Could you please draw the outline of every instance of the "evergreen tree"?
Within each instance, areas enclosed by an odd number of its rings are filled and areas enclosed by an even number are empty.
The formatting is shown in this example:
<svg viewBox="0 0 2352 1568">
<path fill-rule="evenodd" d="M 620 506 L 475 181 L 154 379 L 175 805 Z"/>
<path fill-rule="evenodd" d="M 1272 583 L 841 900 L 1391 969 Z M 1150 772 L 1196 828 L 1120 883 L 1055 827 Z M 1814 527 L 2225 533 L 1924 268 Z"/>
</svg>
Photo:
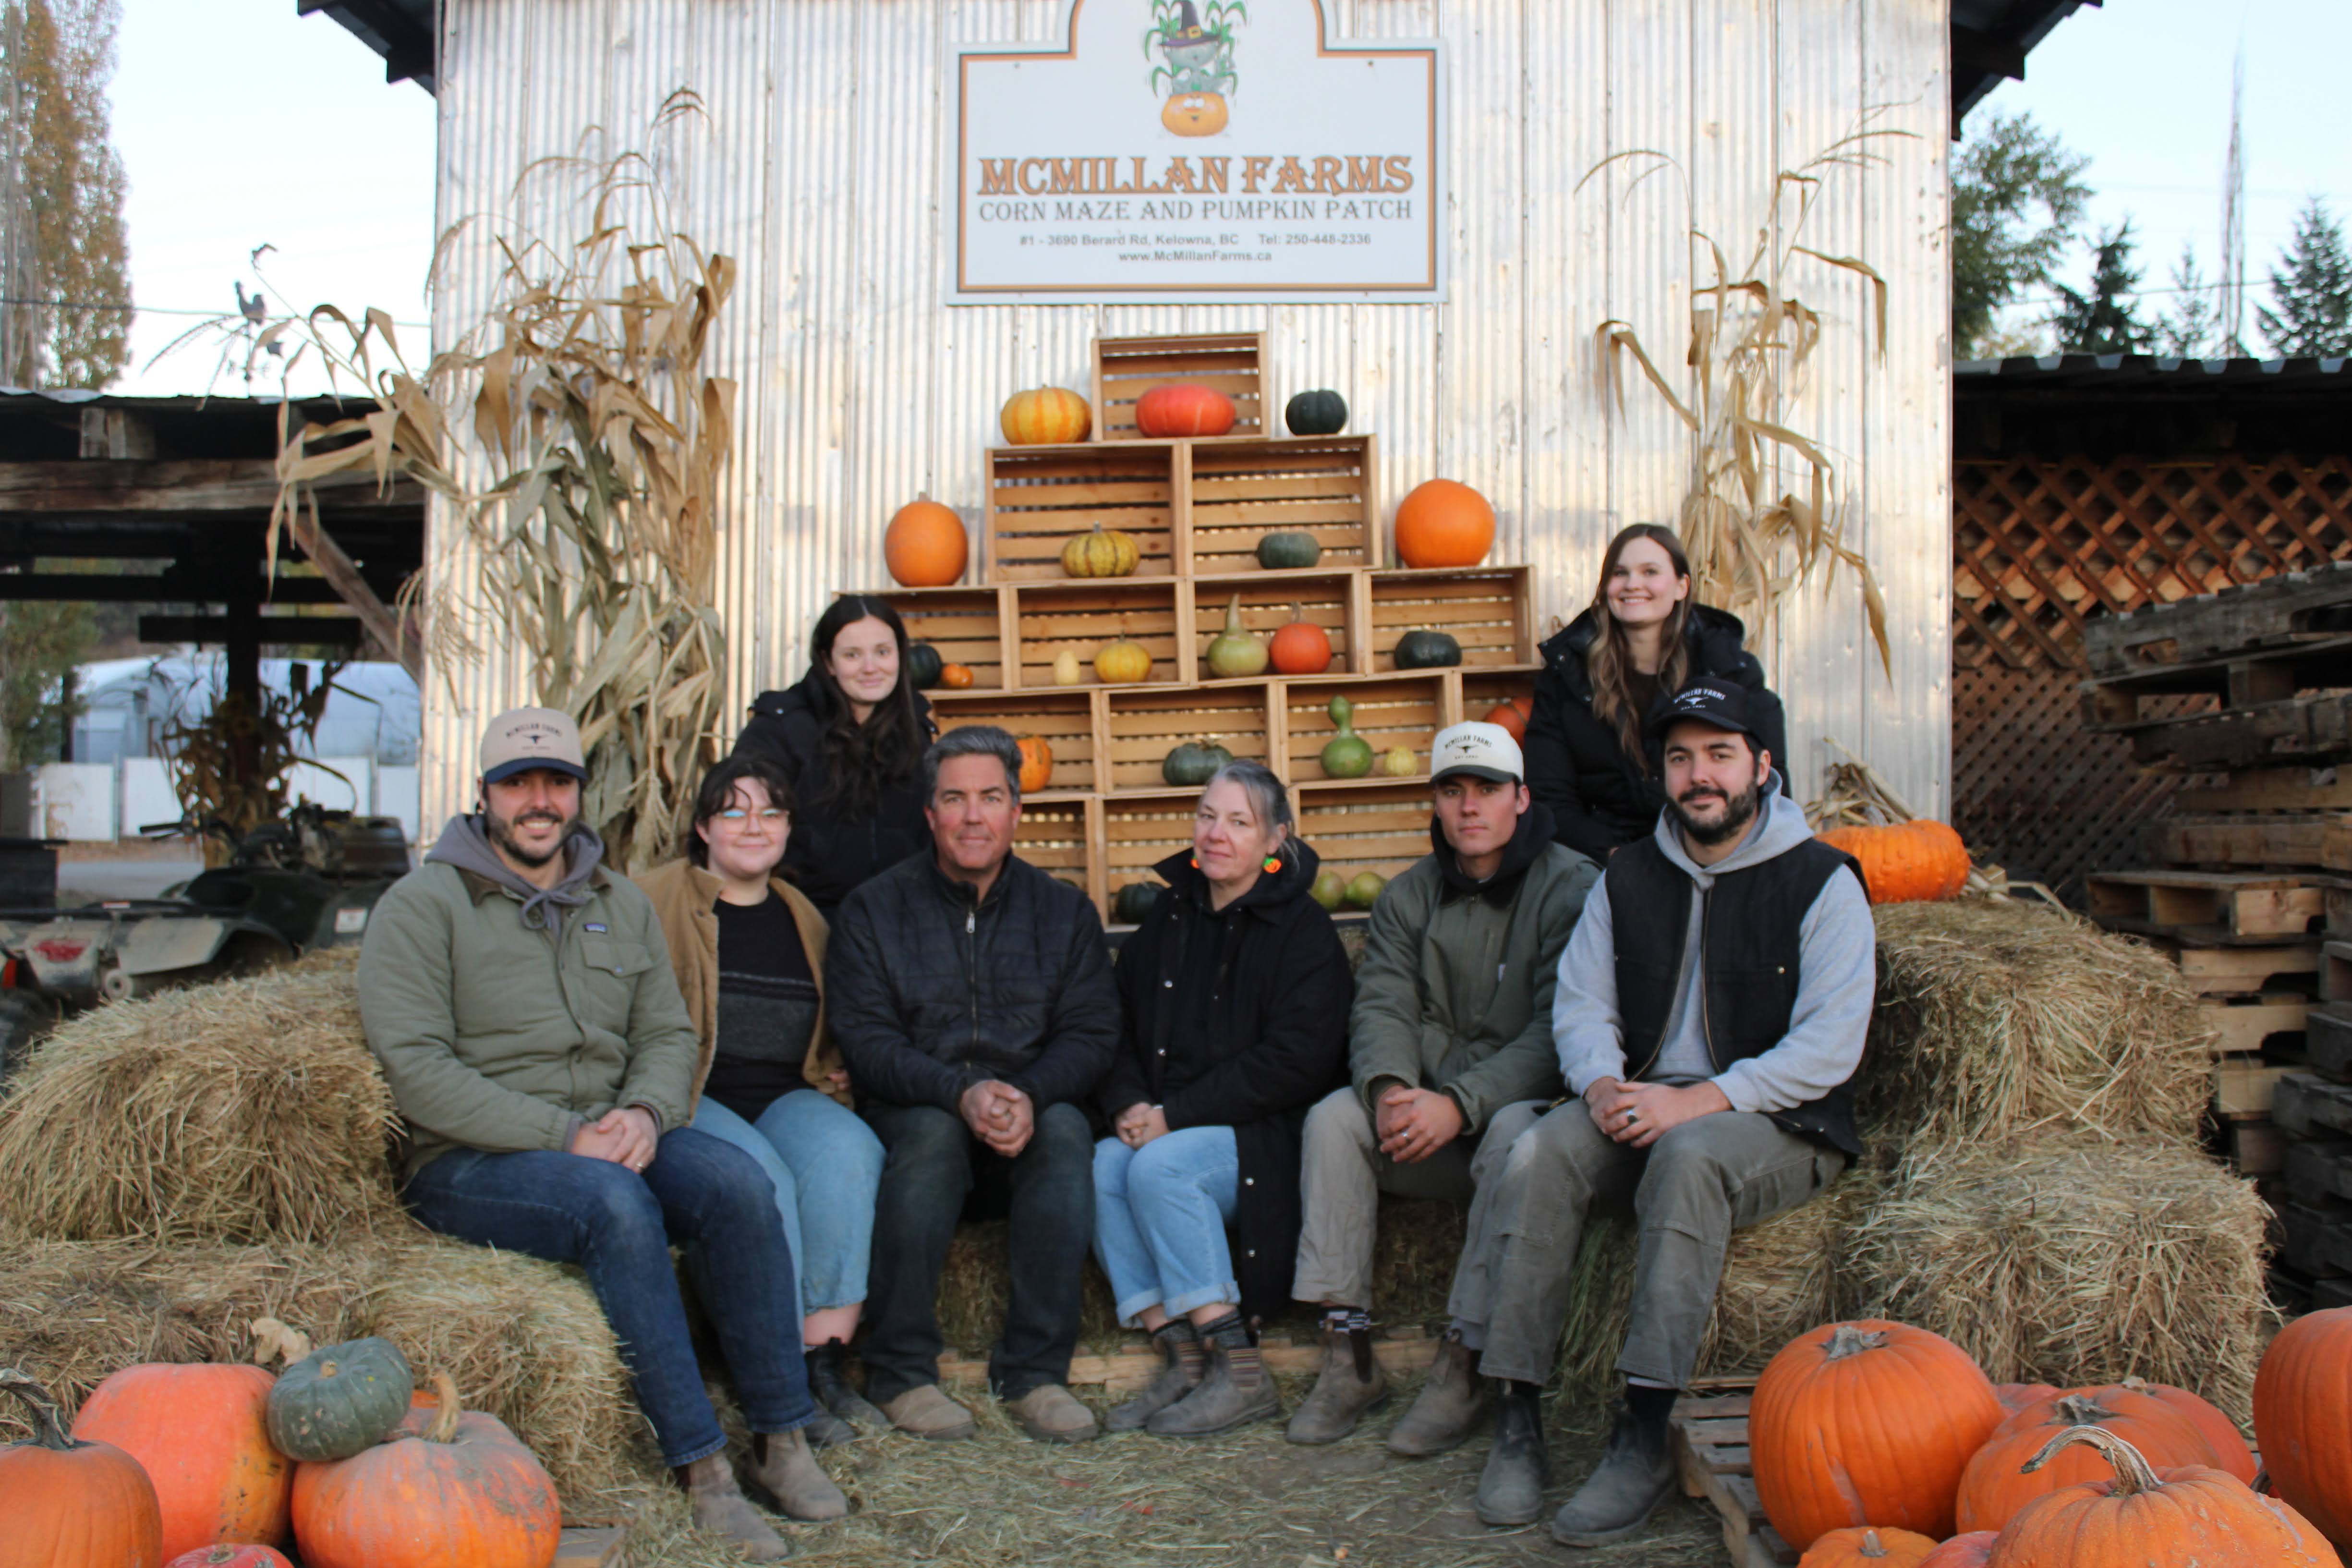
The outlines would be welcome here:
<svg viewBox="0 0 2352 1568">
<path fill-rule="evenodd" d="M 2219 305 L 2214 297 L 2215 286 L 2206 282 L 2197 263 L 2192 247 L 2186 241 L 2170 274 L 2171 302 L 2156 325 L 2156 338 L 2163 353 L 2193 359 L 2218 353 Z"/>
<path fill-rule="evenodd" d="M 2129 218 L 2118 228 L 2103 232 L 2096 247 L 2091 288 L 2086 295 L 2059 284 L 2062 307 L 2052 318 L 2061 353 L 2129 353 L 2148 352 L 2155 332 L 2139 315 L 2135 299 L 2143 273 L 2130 265 L 2135 245 Z"/>
<path fill-rule="evenodd" d="M 2026 115 L 1993 116 L 1961 147 L 1953 161 L 1951 176 L 1952 333 L 1958 357 L 1977 358 L 1993 342 L 1995 312 L 2029 287 L 2046 286 L 2079 224 L 2091 192 L 2081 177 L 2089 160 L 2070 151 Z"/>
<path fill-rule="evenodd" d="M 121 163 L 111 143 L 107 89 L 112 74 L 120 0 L 0 0 L 0 282 L 15 304 L 0 308 L 0 377 L 15 384 L 101 388 L 114 379 L 127 361 L 130 313 L 123 310 L 86 310 L 89 303 L 131 303 L 123 203 L 126 184 Z"/>
<path fill-rule="evenodd" d="M 2257 318 L 2265 340 L 2274 353 L 2284 356 L 2341 356 L 2352 354 L 2352 263 L 2341 227 L 2320 199 L 2312 197 L 2298 216 L 2291 242 L 2270 274 L 2270 290 L 2276 310 L 2257 308 Z"/>
<path fill-rule="evenodd" d="M 96 637 L 89 605 L 82 604 L 0 601 L 0 774 L 30 767 L 55 757 L 66 727 L 75 715 L 66 700 L 61 678 L 88 654 Z"/>
</svg>

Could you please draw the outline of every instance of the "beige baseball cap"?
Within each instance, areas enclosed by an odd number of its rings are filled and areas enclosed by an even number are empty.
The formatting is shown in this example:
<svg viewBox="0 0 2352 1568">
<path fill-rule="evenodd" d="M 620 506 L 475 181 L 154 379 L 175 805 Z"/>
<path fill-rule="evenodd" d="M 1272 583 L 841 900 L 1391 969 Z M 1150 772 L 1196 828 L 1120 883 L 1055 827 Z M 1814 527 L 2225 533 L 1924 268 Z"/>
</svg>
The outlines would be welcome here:
<svg viewBox="0 0 2352 1568">
<path fill-rule="evenodd" d="M 495 717 L 485 730 L 480 747 L 481 779 L 486 783 L 495 783 L 535 768 L 551 769 L 584 780 L 587 775 L 578 727 L 570 716 L 559 710 L 541 707 L 526 707 L 509 710 Z"/>
<path fill-rule="evenodd" d="M 1433 784 L 1458 773 L 1502 783 L 1524 783 L 1525 768 L 1523 752 L 1517 742 L 1500 725 L 1481 721 L 1467 721 L 1450 726 L 1436 736 L 1432 750 Z"/>
</svg>

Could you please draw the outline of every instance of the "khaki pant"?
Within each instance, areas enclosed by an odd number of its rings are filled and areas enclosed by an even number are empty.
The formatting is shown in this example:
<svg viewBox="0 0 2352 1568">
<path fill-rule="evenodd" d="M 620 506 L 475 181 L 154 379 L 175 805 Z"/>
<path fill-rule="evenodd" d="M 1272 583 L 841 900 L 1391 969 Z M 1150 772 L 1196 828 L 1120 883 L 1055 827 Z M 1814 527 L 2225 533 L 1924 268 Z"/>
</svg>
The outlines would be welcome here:
<svg viewBox="0 0 2352 1568">
<path fill-rule="evenodd" d="M 1373 1119 L 1351 1087 L 1334 1091 L 1312 1108 L 1304 1124 L 1301 1170 L 1303 1220 L 1293 1291 L 1296 1300 L 1370 1309 L 1372 1260 L 1380 1194 L 1459 1203 L 1483 1189 L 1514 1142 L 1542 1115 L 1546 1102 L 1530 1100 L 1507 1105 L 1493 1118 L 1482 1138 L 1462 1138 L 1417 1163 L 1401 1164 L 1380 1152 Z"/>
<path fill-rule="evenodd" d="M 1621 1206 L 1630 1198 L 1640 1233 L 1628 1337 L 1616 1366 L 1625 1375 L 1675 1388 L 1686 1386 L 1713 1307 L 1730 1234 L 1803 1204 L 1844 1169 L 1843 1154 L 1785 1131 L 1762 1113 L 1719 1112 L 1683 1123 L 1643 1151 L 1612 1142 L 1595 1126 L 1585 1101 L 1572 1100 L 1552 1110 L 1515 1140 L 1493 1173 L 1479 1184 L 1450 1304 L 1458 1323 L 1485 1330 L 1481 1371 L 1487 1375 L 1541 1384 L 1550 1375 L 1568 1310 L 1570 1283 L 1587 1215 L 1599 1205 Z"/>
</svg>

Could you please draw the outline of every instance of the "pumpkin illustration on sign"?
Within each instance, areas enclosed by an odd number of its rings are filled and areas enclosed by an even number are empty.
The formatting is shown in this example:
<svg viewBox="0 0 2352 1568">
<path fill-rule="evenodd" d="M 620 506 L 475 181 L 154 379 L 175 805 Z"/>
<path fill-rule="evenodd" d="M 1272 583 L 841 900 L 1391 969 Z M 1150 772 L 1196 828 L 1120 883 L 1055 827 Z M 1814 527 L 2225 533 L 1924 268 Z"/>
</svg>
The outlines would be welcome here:
<svg viewBox="0 0 2352 1568">
<path fill-rule="evenodd" d="M 1143 46 L 1147 58 L 1160 57 L 1149 79 L 1153 94 L 1168 93 L 1160 116 L 1164 128 L 1181 138 L 1216 135 L 1229 124 L 1230 108 L 1225 96 L 1238 86 L 1232 61 L 1234 22 L 1247 20 L 1244 0 L 1210 0 L 1197 7 L 1193 0 L 1151 0 L 1151 26 L 1144 32 Z"/>
</svg>

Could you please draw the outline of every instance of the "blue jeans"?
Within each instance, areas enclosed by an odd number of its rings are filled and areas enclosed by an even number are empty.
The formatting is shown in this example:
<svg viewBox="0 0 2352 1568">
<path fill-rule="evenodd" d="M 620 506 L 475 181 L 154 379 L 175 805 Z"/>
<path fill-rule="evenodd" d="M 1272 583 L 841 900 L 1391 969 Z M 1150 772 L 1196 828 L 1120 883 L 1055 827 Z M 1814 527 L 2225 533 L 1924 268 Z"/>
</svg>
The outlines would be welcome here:
<svg viewBox="0 0 2352 1568">
<path fill-rule="evenodd" d="M 641 1174 L 604 1160 L 551 1151 L 497 1153 L 457 1148 L 434 1160 L 412 1176 L 402 1194 L 412 1212 L 429 1230 L 582 1268 L 616 1337 L 638 1400 L 653 1426 L 666 1464 L 677 1468 L 722 1450 L 725 1439 L 703 1386 L 669 1250 L 673 1239 L 683 1245 L 751 1430 L 777 1435 L 804 1426 L 814 1415 L 790 1307 L 797 1299 L 793 1263 L 769 1183 L 756 1163 L 730 1145 L 689 1127 L 663 1134 L 654 1160 Z"/>
<path fill-rule="evenodd" d="M 1236 1213 L 1239 1162 L 1234 1133 L 1226 1126 L 1202 1126 L 1168 1132 L 1136 1151 L 1114 1137 L 1097 1142 L 1095 1154 L 1096 1252 L 1110 1281 L 1120 1322 L 1133 1327 L 1143 1309 L 1157 1305 L 1172 1319 L 1202 1307 L 1240 1300 L 1225 1228 Z"/>
<path fill-rule="evenodd" d="M 866 1299 L 876 1196 L 885 1158 L 880 1140 L 856 1113 L 814 1089 L 802 1089 L 775 1099 L 753 1123 L 707 1096 L 700 1100 L 691 1125 L 751 1154 L 769 1177 L 798 1273 L 801 1314 L 858 1303 Z"/>
</svg>

